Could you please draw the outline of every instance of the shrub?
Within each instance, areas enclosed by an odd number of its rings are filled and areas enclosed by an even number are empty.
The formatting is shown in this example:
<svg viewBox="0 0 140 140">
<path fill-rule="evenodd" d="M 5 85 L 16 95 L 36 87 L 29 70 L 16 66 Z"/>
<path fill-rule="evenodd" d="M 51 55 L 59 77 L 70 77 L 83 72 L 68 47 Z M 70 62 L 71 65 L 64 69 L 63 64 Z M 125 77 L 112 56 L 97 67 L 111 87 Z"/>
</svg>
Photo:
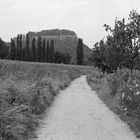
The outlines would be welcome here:
<svg viewBox="0 0 140 140">
<path fill-rule="evenodd" d="M 111 90 L 111 93 L 110 94 L 114 96 L 115 96 L 116 93 L 120 83 L 120 78 L 119 80 L 116 74 L 109 74 L 106 78 L 107 81 Z"/>
</svg>

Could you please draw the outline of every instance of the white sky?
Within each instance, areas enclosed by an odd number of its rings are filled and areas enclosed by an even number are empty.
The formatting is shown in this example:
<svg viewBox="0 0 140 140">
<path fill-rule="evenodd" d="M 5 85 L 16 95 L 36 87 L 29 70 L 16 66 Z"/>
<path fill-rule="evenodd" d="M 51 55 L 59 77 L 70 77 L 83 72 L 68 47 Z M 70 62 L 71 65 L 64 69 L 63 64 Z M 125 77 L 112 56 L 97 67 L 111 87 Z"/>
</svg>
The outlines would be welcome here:
<svg viewBox="0 0 140 140">
<path fill-rule="evenodd" d="M 83 38 L 84 42 L 90 47 L 105 36 L 105 32 L 102 24 L 106 24 L 113 25 L 114 23 L 115 17 L 122 18 L 128 18 L 129 13 L 132 8 L 140 11 L 140 0 L 0 0 L 0 36 L 3 40 L 8 41 L 19 33 L 26 33 L 29 31 L 38 31 L 48 29 L 57 29 L 55 28 L 63 29 L 67 29 L 75 31 L 79 37 Z"/>
</svg>

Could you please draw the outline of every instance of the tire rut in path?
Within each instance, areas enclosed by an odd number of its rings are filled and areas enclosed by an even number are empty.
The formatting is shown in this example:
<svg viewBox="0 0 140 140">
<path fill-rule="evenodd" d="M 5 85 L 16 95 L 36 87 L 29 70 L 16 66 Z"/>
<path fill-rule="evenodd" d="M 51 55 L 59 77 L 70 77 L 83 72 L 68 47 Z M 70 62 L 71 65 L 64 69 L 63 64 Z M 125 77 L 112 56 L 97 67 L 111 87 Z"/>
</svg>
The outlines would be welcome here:
<svg viewBox="0 0 140 140">
<path fill-rule="evenodd" d="M 46 119 L 44 120 L 43 121 L 41 126 L 37 133 L 38 135 L 38 140 L 136 140 L 136 138 L 125 123 L 120 120 L 118 116 L 117 116 L 107 108 L 103 102 L 99 99 L 94 91 L 91 91 L 90 87 L 87 85 L 85 76 L 83 76 L 73 81 L 71 85 L 65 90 L 60 92 L 58 96 L 56 98 L 52 106 L 47 111 Z"/>
</svg>

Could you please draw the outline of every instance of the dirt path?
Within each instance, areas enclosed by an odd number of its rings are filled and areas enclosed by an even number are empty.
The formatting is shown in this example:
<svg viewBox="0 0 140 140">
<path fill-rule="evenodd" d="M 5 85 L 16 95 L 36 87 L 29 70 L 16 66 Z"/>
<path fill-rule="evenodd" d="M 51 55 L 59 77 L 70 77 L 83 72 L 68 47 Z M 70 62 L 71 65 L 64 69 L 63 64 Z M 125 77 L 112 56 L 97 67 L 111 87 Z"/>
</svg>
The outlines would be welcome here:
<svg viewBox="0 0 140 140">
<path fill-rule="evenodd" d="M 122 122 L 119 118 L 104 105 L 94 92 L 90 90 L 90 88 L 87 84 L 85 79 L 85 75 L 72 82 L 72 83 L 69 88 L 68 88 L 60 93 L 56 98 L 54 104 L 50 108 L 46 118 L 43 123 L 41 128 L 38 133 L 38 140 L 136 140 L 135 136 L 133 134 L 129 129 L 127 125 Z"/>
</svg>

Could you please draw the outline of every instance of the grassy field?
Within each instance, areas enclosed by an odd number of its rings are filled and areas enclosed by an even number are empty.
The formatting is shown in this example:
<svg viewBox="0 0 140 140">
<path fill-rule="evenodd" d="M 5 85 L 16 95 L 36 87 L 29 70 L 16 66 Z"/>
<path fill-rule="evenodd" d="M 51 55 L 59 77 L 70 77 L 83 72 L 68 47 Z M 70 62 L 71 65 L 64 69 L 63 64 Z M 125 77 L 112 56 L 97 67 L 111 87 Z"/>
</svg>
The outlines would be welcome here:
<svg viewBox="0 0 140 140">
<path fill-rule="evenodd" d="M 110 109 L 111 110 L 117 114 L 118 114 L 121 119 L 126 122 L 135 133 L 137 137 L 140 137 L 140 72 L 138 71 L 136 71 L 132 73 L 127 69 L 122 69 L 124 70 L 120 70 L 115 73 L 107 75 L 105 75 L 97 73 L 97 72 L 87 76 L 87 81 L 89 85 L 90 85 L 92 89 L 97 91 L 97 94 L 99 97 Z"/>
<path fill-rule="evenodd" d="M 0 63 L 0 140 L 26 140 L 30 138 L 36 138 L 35 131 L 39 124 L 39 120 L 42 119 L 44 113 L 49 105 L 50 106 L 54 98 L 59 92 L 61 90 L 65 89 L 71 82 L 73 80 L 81 75 L 89 74 L 93 71 L 93 67 L 81 66 L 65 65 L 61 64 L 59 65 L 55 64 L 39 63 L 21 62 L 15 61 L 1 60 Z"/>
</svg>

